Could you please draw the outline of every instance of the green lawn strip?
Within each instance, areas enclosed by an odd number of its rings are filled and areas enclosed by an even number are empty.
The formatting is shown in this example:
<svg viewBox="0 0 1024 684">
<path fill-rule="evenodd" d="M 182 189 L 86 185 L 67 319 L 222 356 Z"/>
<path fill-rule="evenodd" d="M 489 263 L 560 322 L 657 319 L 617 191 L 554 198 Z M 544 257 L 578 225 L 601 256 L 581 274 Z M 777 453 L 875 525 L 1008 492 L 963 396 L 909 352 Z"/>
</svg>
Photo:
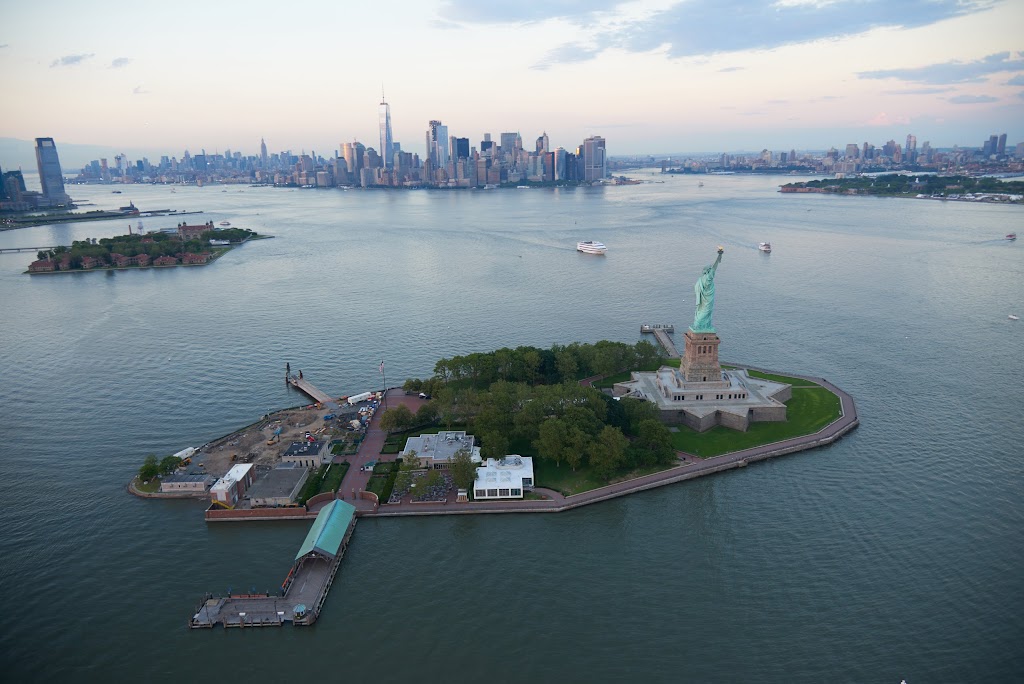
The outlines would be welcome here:
<svg viewBox="0 0 1024 684">
<path fill-rule="evenodd" d="M 136 476 L 134 483 L 135 488 L 140 492 L 151 493 L 155 493 L 159 491 L 161 482 L 159 478 L 154 478 L 145 484 Z"/>
<path fill-rule="evenodd" d="M 383 497 L 382 495 L 388 480 L 387 476 L 382 475 L 378 476 L 372 476 L 368 481 L 366 489 L 371 492 L 377 495 L 379 500 L 383 502 Z"/>
<path fill-rule="evenodd" d="M 747 369 L 749 376 L 757 378 L 765 379 L 770 381 L 793 385 L 795 387 L 820 387 L 816 383 L 800 378 L 796 378 L 774 374 L 764 373 L 759 371 Z"/>
<path fill-rule="evenodd" d="M 674 448 L 705 458 L 715 456 L 814 433 L 837 419 L 840 414 L 840 398 L 825 388 L 817 387 L 793 388 L 792 399 L 787 402 L 787 422 L 753 422 L 745 433 L 718 426 L 701 434 L 682 425 L 672 436 Z"/>
<path fill-rule="evenodd" d="M 307 478 L 306 482 L 296 501 L 300 506 L 305 504 L 310 498 L 318 493 L 322 482 L 327 471 L 328 466 L 324 465 L 319 468 Z"/>
<path fill-rule="evenodd" d="M 349 463 L 345 461 L 339 464 L 330 464 L 329 468 L 320 485 L 318 493 L 332 492 L 336 492 L 349 468 Z"/>
<path fill-rule="evenodd" d="M 550 460 L 542 459 L 534 459 L 534 477 L 536 486 L 554 490 L 566 496 L 576 494 L 605 486 L 608 482 L 596 476 L 588 466 L 583 466 L 574 471 L 567 464 L 563 463 L 559 466 Z"/>
</svg>

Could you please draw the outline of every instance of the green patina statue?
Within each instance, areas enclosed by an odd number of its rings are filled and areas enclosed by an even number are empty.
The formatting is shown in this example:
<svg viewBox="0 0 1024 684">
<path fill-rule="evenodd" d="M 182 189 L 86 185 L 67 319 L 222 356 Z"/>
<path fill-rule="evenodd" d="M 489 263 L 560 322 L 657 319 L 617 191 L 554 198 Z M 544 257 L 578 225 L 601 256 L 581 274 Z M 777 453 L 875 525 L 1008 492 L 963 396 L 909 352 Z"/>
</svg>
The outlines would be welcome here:
<svg viewBox="0 0 1024 684">
<path fill-rule="evenodd" d="M 693 323 L 689 329 L 694 332 L 715 332 L 712 321 L 715 291 L 714 279 L 717 268 L 721 261 L 724 249 L 719 247 L 717 260 L 711 265 L 704 267 L 702 274 L 693 287 L 696 295 L 696 310 Z"/>
</svg>

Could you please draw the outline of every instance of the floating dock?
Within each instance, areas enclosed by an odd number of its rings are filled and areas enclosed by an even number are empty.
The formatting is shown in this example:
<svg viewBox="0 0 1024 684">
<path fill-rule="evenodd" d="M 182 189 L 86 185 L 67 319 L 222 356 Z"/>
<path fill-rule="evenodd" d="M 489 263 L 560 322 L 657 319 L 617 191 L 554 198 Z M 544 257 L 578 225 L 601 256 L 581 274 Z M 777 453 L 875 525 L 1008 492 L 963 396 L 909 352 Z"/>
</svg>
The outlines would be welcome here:
<svg viewBox="0 0 1024 684">
<path fill-rule="evenodd" d="M 658 324 L 654 325 L 646 324 L 641 324 L 641 333 L 653 333 L 670 358 L 678 358 L 681 357 L 668 333 L 674 333 L 674 326 L 671 324 Z"/>
<path fill-rule="evenodd" d="M 276 597 L 266 594 L 232 594 L 226 597 L 207 596 L 189 621 L 189 627 L 194 629 L 211 628 L 219 624 L 225 627 L 249 627 L 282 626 L 286 621 L 296 625 L 311 625 L 317 620 L 352 535 L 356 522 L 355 507 L 341 500 L 334 500 L 321 509 L 295 557 L 293 564 Z"/>
</svg>

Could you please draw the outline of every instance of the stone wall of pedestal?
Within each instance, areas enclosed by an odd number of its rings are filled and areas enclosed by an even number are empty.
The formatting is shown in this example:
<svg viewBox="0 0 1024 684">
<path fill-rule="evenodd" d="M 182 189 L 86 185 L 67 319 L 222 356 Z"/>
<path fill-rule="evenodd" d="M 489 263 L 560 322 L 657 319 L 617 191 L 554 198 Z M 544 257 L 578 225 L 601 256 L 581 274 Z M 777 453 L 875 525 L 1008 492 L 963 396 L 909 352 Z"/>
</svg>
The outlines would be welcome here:
<svg viewBox="0 0 1024 684">
<path fill-rule="evenodd" d="M 712 382 L 721 380 L 721 370 L 718 354 L 720 340 L 716 333 L 710 332 L 695 332 L 691 330 L 687 330 L 684 335 L 684 351 L 680 364 L 680 371 L 685 382 Z"/>
</svg>

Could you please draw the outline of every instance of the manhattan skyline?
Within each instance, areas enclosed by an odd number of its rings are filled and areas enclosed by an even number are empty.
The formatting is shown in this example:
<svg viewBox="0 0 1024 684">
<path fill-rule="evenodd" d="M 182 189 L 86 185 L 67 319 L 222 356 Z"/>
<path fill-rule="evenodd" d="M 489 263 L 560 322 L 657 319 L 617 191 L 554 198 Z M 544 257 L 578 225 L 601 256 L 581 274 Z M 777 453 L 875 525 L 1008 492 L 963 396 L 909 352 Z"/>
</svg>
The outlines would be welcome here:
<svg viewBox="0 0 1024 684">
<path fill-rule="evenodd" d="M 187 1 L 156 9 L 104 2 L 64 5 L 56 12 L 5 1 L 0 36 L 0 85 L 10 95 L 0 136 L 30 140 L 44 133 L 63 142 L 150 150 L 252 148 L 252 140 L 274 140 L 274 149 L 337 149 L 340 141 L 380 141 L 384 112 L 373 109 L 385 89 L 394 139 L 420 155 L 424 123 L 441 117 L 452 132 L 478 141 L 487 130 L 545 131 L 554 139 L 577 141 L 596 134 L 615 138 L 615 155 L 672 151 L 708 152 L 775 147 L 819 148 L 835 141 L 898 138 L 910 129 L 937 148 L 961 144 L 1004 130 L 1017 143 L 1024 114 L 1024 51 L 1016 27 L 1024 24 L 1024 5 L 1000 0 L 882 2 L 874 0 L 735 2 L 726 7 L 704 0 L 576 3 L 524 2 L 492 8 L 465 0 L 352 7 L 313 2 L 294 8 L 257 4 L 254 11 L 230 5 L 212 7 Z"/>
</svg>

